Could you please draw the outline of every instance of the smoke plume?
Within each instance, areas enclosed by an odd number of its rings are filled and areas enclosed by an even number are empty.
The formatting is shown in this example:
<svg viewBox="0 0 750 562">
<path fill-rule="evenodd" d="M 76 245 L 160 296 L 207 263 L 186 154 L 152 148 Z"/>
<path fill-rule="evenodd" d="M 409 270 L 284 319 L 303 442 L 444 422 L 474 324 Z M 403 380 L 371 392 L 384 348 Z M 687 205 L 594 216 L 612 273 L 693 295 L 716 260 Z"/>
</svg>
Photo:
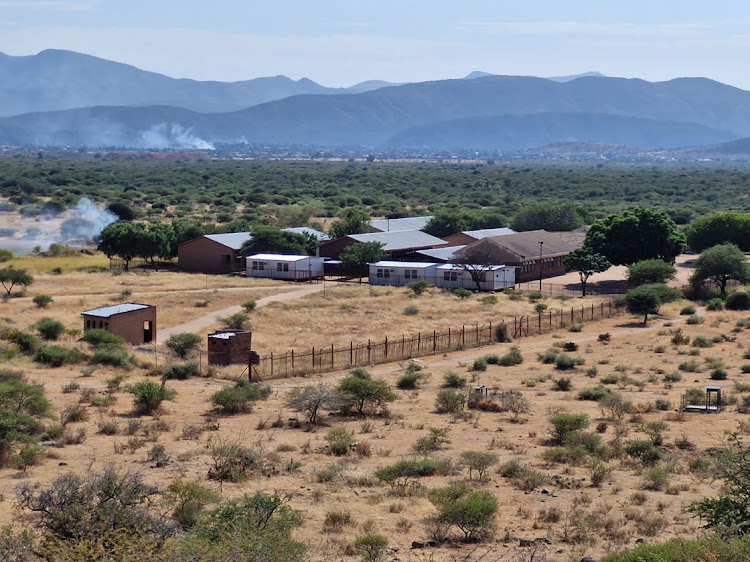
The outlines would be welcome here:
<svg viewBox="0 0 750 562">
<path fill-rule="evenodd" d="M 175 123 L 168 125 L 164 123 L 154 125 L 149 129 L 141 133 L 138 143 L 140 148 L 159 149 L 181 149 L 204 150 L 214 150 L 214 145 L 196 136 L 192 132 L 192 128 L 184 128 L 182 125 Z"/>
</svg>

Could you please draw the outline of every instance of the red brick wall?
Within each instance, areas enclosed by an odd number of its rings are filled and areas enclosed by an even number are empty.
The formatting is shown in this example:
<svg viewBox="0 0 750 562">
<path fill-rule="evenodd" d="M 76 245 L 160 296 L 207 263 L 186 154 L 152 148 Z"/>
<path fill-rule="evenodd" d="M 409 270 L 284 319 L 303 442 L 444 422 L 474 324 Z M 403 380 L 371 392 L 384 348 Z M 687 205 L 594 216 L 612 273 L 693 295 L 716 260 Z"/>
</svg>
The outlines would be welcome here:
<svg viewBox="0 0 750 562">
<path fill-rule="evenodd" d="M 178 245 L 178 267 L 184 271 L 212 274 L 230 273 L 234 271 L 244 271 L 245 267 L 244 262 L 237 263 L 237 252 L 223 245 L 204 237 Z"/>
<path fill-rule="evenodd" d="M 148 308 L 114 315 L 108 318 L 102 318 L 93 316 L 83 315 L 83 325 L 84 331 L 91 328 L 86 327 L 107 329 L 114 334 L 123 337 L 128 343 L 136 345 L 144 343 L 144 322 L 151 321 L 152 331 L 152 341 L 156 341 L 157 332 L 156 315 L 156 307 L 152 306 Z M 93 322 L 93 325 L 88 325 L 87 321 Z"/>
</svg>

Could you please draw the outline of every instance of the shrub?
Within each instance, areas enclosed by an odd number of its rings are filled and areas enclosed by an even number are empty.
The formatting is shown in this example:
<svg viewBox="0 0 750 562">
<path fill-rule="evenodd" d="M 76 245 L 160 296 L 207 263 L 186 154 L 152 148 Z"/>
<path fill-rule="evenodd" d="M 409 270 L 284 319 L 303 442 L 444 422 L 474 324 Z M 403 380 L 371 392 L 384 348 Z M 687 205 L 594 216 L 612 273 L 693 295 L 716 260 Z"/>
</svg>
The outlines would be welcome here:
<svg viewBox="0 0 750 562">
<path fill-rule="evenodd" d="M 435 405 L 437 413 L 446 413 L 455 414 L 463 410 L 465 406 L 467 398 L 465 394 L 452 389 L 445 389 L 438 392 L 435 401 Z"/>
<path fill-rule="evenodd" d="M 472 291 L 469 290 L 464 288 L 457 288 L 452 290 L 452 293 L 456 296 L 463 300 L 467 299 L 472 297 L 473 295 Z"/>
<path fill-rule="evenodd" d="M 690 315 L 686 320 L 687 325 L 696 325 L 703 324 L 705 320 L 705 318 L 699 315 L 695 314 L 692 315 Z"/>
<path fill-rule="evenodd" d="M 696 311 L 695 307 L 691 305 L 686 305 L 688 306 L 683 307 L 680 312 L 680 315 L 692 315 L 696 313 Z"/>
<path fill-rule="evenodd" d="M 602 386 L 599 386 L 591 388 L 583 389 L 578 392 L 578 399 L 580 400 L 599 401 L 605 396 L 612 393 L 611 390 Z"/>
<path fill-rule="evenodd" d="M 700 366 L 697 362 L 693 361 L 683 362 L 678 365 L 678 369 L 685 372 L 697 372 Z"/>
<path fill-rule="evenodd" d="M 691 346 L 698 348 L 707 348 L 712 347 L 713 343 L 704 336 L 697 336 L 692 339 Z"/>
<path fill-rule="evenodd" d="M 438 510 L 438 518 L 446 524 L 458 527 L 463 533 L 466 540 L 481 540 L 491 537 L 494 532 L 494 520 L 500 505 L 494 494 L 486 491 L 472 491 L 465 485 L 461 484 L 436 490 L 430 493 L 429 500 Z"/>
<path fill-rule="evenodd" d="M 611 334 L 609 333 L 603 333 L 598 335 L 598 341 L 603 342 L 609 342 L 611 339 Z"/>
<path fill-rule="evenodd" d="M 476 372 L 479 371 L 486 371 L 487 369 L 487 362 L 484 357 L 475 359 L 472 365 L 471 370 Z"/>
<path fill-rule="evenodd" d="M 396 386 L 400 389 L 405 390 L 412 390 L 418 388 L 424 376 L 421 372 L 407 370 L 404 374 L 400 376 L 397 380 Z"/>
<path fill-rule="evenodd" d="M 555 363 L 559 354 L 560 354 L 558 350 L 554 349 L 549 349 L 542 354 L 538 354 L 538 360 L 544 364 L 550 364 Z"/>
<path fill-rule="evenodd" d="M 249 314 L 250 313 L 255 310 L 257 306 L 257 302 L 254 300 L 250 300 L 245 302 L 241 305 L 245 312 Z"/>
<path fill-rule="evenodd" d="M 647 490 L 658 491 L 663 489 L 668 483 L 669 478 L 667 472 L 664 468 L 651 468 L 646 471 L 642 487 Z"/>
<path fill-rule="evenodd" d="M 36 322 L 35 327 L 44 340 L 57 340 L 61 334 L 65 331 L 64 325 L 60 322 L 50 318 L 46 317 Z"/>
<path fill-rule="evenodd" d="M 350 447 L 354 440 L 354 437 L 349 430 L 343 427 L 340 427 L 329 430 L 324 438 L 328 442 L 331 454 L 338 456 L 344 456 L 349 453 Z"/>
<path fill-rule="evenodd" d="M 231 330 L 239 330 L 244 331 L 253 329 L 247 314 L 241 312 L 237 312 L 227 317 L 217 319 L 222 323 L 225 328 Z"/>
<path fill-rule="evenodd" d="M 630 441 L 625 444 L 624 451 L 630 456 L 641 461 L 645 465 L 652 465 L 657 463 L 662 457 L 661 451 L 657 448 L 651 440 L 636 440 L 634 441 Z"/>
<path fill-rule="evenodd" d="M 708 301 L 706 306 L 707 310 L 712 311 L 720 311 L 724 309 L 724 301 L 720 298 L 713 298 Z"/>
<path fill-rule="evenodd" d="M 448 371 L 444 376 L 444 386 L 450 388 L 463 388 L 466 383 L 466 378 L 461 376 L 453 371 Z"/>
<path fill-rule="evenodd" d="M 574 342 L 571 341 L 563 343 L 562 348 L 564 351 L 569 352 L 573 352 L 578 350 L 579 348 L 578 344 Z"/>
<path fill-rule="evenodd" d="M 563 353 L 558 355 L 555 359 L 555 365 L 556 369 L 561 370 L 568 370 L 573 368 L 577 365 L 583 364 L 583 360 L 580 358 L 573 358 Z"/>
<path fill-rule="evenodd" d="M 363 560 L 367 562 L 375 562 L 381 559 L 388 544 L 388 540 L 381 535 L 375 534 L 366 534 L 356 538 L 354 542 L 354 547 L 360 554 Z"/>
<path fill-rule="evenodd" d="M 664 382 L 672 383 L 681 381 L 682 380 L 682 376 L 679 372 L 675 371 L 676 372 L 668 373 L 664 374 L 663 377 Z"/>
<path fill-rule="evenodd" d="M 571 390 L 572 386 L 572 380 L 568 377 L 562 377 L 555 380 L 553 384 L 553 390 L 558 391 L 567 391 Z"/>
<path fill-rule="evenodd" d="M 165 342 L 165 346 L 177 355 L 180 359 L 185 359 L 190 351 L 197 349 L 200 345 L 202 341 L 201 337 L 193 333 L 181 333 L 170 336 Z"/>
<path fill-rule="evenodd" d="M 449 473 L 452 467 L 451 463 L 446 460 L 440 460 L 429 457 L 420 457 L 422 458 L 403 459 L 392 465 L 384 467 L 375 471 L 374 475 L 379 480 L 390 486 L 393 491 L 402 495 L 409 493 L 409 490 L 414 488 L 416 484 L 416 479 L 426 477 L 437 475 L 445 475 Z"/>
<path fill-rule="evenodd" d="M 263 387 L 259 385 L 250 383 L 244 379 L 236 381 L 235 386 L 222 389 L 214 393 L 211 397 L 211 401 L 212 405 L 227 414 L 234 414 L 252 411 L 252 402 L 267 398 L 272 392 L 270 385 Z"/>
<path fill-rule="evenodd" d="M 487 470 L 498 462 L 498 456 L 493 453 L 476 451 L 466 451 L 461 454 L 462 463 L 467 467 L 469 474 L 469 479 L 473 480 L 473 474 L 476 473 L 477 479 L 481 481 L 485 479 L 486 473 Z"/>
<path fill-rule="evenodd" d="M 498 300 L 497 296 L 493 295 L 488 295 L 481 297 L 478 299 L 480 303 L 487 305 L 492 305 L 497 304 Z"/>
<path fill-rule="evenodd" d="M 736 292 L 731 294 L 727 297 L 725 305 L 727 309 L 732 310 L 750 310 L 750 294 L 746 292 Z"/>
<path fill-rule="evenodd" d="M 671 404 L 669 400 L 663 399 L 656 399 L 655 404 L 655 408 L 658 410 L 662 411 L 666 411 L 670 409 L 671 408 Z"/>
<path fill-rule="evenodd" d="M 177 394 L 174 390 L 168 388 L 163 384 L 159 384 L 153 381 L 142 381 L 126 387 L 126 391 L 133 395 L 133 405 L 136 413 L 143 414 L 149 414 L 155 412 L 165 400 L 173 401 Z"/>
<path fill-rule="evenodd" d="M 190 528 L 198 524 L 203 509 L 206 505 L 219 502 L 221 495 L 195 481 L 176 480 L 169 484 L 166 490 L 165 497 L 167 503 L 173 507 L 172 517 L 185 529 Z"/>
<path fill-rule="evenodd" d="M 496 341 L 500 343 L 511 342 L 512 338 L 508 332 L 507 324 L 501 323 L 496 326 L 494 336 Z"/>
<path fill-rule="evenodd" d="M 499 358 L 498 364 L 502 366 L 512 366 L 521 364 L 523 362 L 523 358 L 520 351 L 518 347 L 512 346 L 508 352 Z"/>
<path fill-rule="evenodd" d="M 583 413 L 575 414 L 563 413 L 559 413 L 552 416 L 549 420 L 552 426 L 552 438 L 554 442 L 561 444 L 565 442 L 569 435 L 581 431 L 589 426 L 589 419 L 587 415 Z"/>
<path fill-rule="evenodd" d="M 3 334 L 4 339 L 15 344 L 22 353 L 29 354 L 33 353 L 39 345 L 39 339 L 32 334 L 19 330 L 9 330 Z"/>
<path fill-rule="evenodd" d="M 40 309 L 46 309 L 49 304 L 53 302 L 53 297 L 46 295 L 37 295 L 32 298 L 32 302 Z"/>
<path fill-rule="evenodd" d="M 120 346 L 125 344 L 125 340 L 121 337 L 111 333 L 107 330 L 101 329 L 91 329 L 85 331 L 82 339 L 94 347 L 98 347 L 104 345 L 111 345 Z"/>
<path fill-rule="evenodd" d="M 429 285 L 426 281 L 418 281 L 407 284 L 407 287 L 416 295 L 420 295 L 424 293 L 427 289 Z"/>
<path fill-rule="evenodd" d="M 713 380 L 726 380 L 728 376 L 728 374 L 726 370 L 722 368 L 717 368 L 712 371 L 710 375 L 710 379 Z"/>
<path fill-rule="evenodd" d="M 91 360 L 93 364 L 107 365 L 120 368 L 130 368 L 133 363 L 132 358 L 123 347 L 109 345 L 105 345 L 96 349 Z"/>
<path fill-rule="evenodd" d="M 676 269 L 671 263 L 658 259 L 648 259 L 634 263 L 628 267 L 627 280 L 629 285 L 634 286 L 649 284 L 664 283 L 674 278 L 676 274 Z"/>
<path fill-rule="evenodd" d="M 169 380 L 175 379 L 176 380 L 185 380 L 193 376 L 198 376 L 200 375 L 198 362 L 194 361 L 188 361 L 184 363 L 177 363 L 168 365 L 164 371 L 164 377 Z"/>
<path fill-rule="evenodd" d="M 413 305 L 408 305 L 410 306 L 405 307 L 403 311 L 403 314 L 409 316 L 414 316 L 419 314 L 419 308 Z"/>
<path fill-rule="evenodd" d="M 430 427 L 428 430 L 428 435 L 418 438 L 413 447 L 416 452 L 424 454 L 436 451 L 442 448 L 443 445 L 452 443 L 448 435 L 450 431 L 446 428 L 442 428 Z"/>
<path fill-rule="evenodd" d="M 493 354 L 488 354 L 483 357 L 483 358 L 488 365 L 496 365 L 499 363 L 500 359 L 499 355 Z"/>
<path fill-rule="evenodd" d="M 59 367 L 66 364 L 73 364 L 81 361 L 83 357 L 81 353 L 76 350 L 69 349 L 56 345 L 46 345 L 38 348 L 34 357 L 34 361 L 53 367 Z"/>
</svg>

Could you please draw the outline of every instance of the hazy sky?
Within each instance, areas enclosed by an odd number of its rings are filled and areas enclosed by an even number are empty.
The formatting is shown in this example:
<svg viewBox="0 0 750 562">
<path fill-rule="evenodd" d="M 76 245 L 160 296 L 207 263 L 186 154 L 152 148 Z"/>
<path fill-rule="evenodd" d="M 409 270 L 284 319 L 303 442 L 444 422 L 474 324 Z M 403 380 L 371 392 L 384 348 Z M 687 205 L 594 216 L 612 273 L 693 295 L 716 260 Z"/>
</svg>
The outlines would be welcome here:
<svg viewBox="0 0 750 562">
<path fill-rule="evenodd" d="M 127 63 L 171 76 L 232 81 L 281 74 L 295 78 L 308 77 L 327 86 L 347 86 L 366 79 L 413 81 L 461 77 L 476 69 L 498 74 L 557 76 L 596 70 L 608 75 L 660 80 L 681 76 L 705 76 L 750 90 L 750 3 L 746 0 L 721 0 L 710 2 L 691 0 L 463 0 L 269 0 L 0 0 L 0 51 L 13 55 L 30 55 L 47 48 L 69 49 Z"/>
</svg>

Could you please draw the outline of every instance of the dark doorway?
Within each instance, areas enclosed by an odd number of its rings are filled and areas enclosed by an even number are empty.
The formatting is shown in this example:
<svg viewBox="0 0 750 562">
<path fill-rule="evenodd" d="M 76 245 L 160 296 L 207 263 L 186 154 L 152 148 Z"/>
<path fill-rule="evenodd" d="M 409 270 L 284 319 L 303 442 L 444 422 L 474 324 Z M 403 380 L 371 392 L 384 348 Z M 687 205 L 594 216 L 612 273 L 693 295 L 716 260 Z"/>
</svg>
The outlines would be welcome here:
<svg viewBox="0 0 750 562">
<path fill-rule="evenodd" d="M 143 340 L 146 343 L 150 343 L 153 339 L 153 330 L 152 321 L 148 320 L 149 321 L 144 321 L 144 325 Z"/>
</svg>

